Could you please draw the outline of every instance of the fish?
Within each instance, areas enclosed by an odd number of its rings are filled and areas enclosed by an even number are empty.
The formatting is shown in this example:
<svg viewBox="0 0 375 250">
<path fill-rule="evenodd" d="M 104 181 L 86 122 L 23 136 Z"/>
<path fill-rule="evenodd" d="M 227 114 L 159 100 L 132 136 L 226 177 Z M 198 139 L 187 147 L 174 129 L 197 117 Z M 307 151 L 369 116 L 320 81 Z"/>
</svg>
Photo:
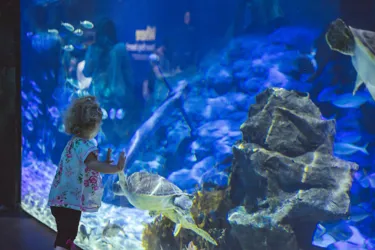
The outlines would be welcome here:
<svg viewBox="0 0 375 250">
<path fill-rule="evenodd" d="M 337 98 L 336 91 L 337 88 L 335 87 L 331 87 L 323 89 L 323 91 L 318 95 L 317 100 L 320 102 L 329 102 L 336 99 Z"/>
<path fill-rule="evenodd" d="M 110 119 L 113 120 L 115 119 L 116 115 L 116 110 L 112 108 L 110 111 L 109 116 Z"/>
<path fill-rule="evenodd" d="M 32 123 L 32 122 L 29 121 L 27 124 L 27 128 L 29 131 L 33 131 L 34 127 Z"/>
<path fill-rule="evenodd" d="M 340 241 L 344 241 L 349 239 L 353 234 L 352 230 L 351 229 L 348 224 L 344 221 L 342 221 L 338 223 L 325 223 L 324 226 L 326 229 L 327 234 L 331 235 L 335 240 Z"/>
<path fill-rule="evenodd" d="M 48 33 L 55 35 L 58 35 L 59 33 L 60 32 L 56 29 L 48 29 Z"/>
<path fill-rule="evenodd" d="M 94 25 L 92 22 L 85 20 L 86 21 L 82 21 L 80 22 L 81 26 L 82 26 L 87 29 L 91 29 L 95 26 Z"/>
<path fill-rule="evenodd" d="M 31 116 L 30 112 L 26 111 L 25 110 L 24 115 L 26 118 L 26 119 L 31 120 L 33 119 L 32 114 Z"/>
<path fill-rule="evenodd" d="M 83 35 L 83 31 L 80 29 L 76 29 L 73 33 L 78 36 L 82 36 Z"/>
<path fill-rule="evenodd" d="M 74 26 L 68 23 L 61 22 L 63 23 L 60 24 L 68 30 L 68 31 L 73 32 L 75 30 Z"/>
<path fill-rule="evenodd" d="M 41 89 L 39 87 L 36 83 L 36 82 L 31 80 L 30 83 L 35 91 L 41 93 Z"/>
<path fill-rule="evenodd" d="M 369 101 L 369 99 L 361 95 L 353 95 L 348 93 L 346 94 L 340 95 L 335 98 L 332 103 L 334 105 L 337 107 L 342 108 L 357 108 Z"/>
<path fill-rule="evenodd" d="M 358 151 L 363 153 L 364 154 L 369 155 L 368 151 L 367 150 L 368 143 L 367 143 L 363 146 L 362 147 L 347 143 L 335 143 L 334 146 L 334 153 L 340 155 L 350 155 L 355 153 L 358 152 Z"/>
<path fill-rule="evenodd" d="M 315 48 L 313 48 L 310 53 L 305 56 L 310 60 L 312 67 L 313 65 L 314 71 L 316 71 L 318 67 L 318 62 L 317 64 L 316 57 L 315 59 L 317 49 Z"/>
<path fill-rule="evenodd" d="M 335 138 L 337 142 L 351 143 L 355 143 L 361 140 L 362 138 L 362 136 L 360 132 L 358 131 L 346 131 L 342 132 L 339 132 L 337 133 Z"/>
<path fill-rule="evenodd" d="M 366 204 L 363 204 L 363 203 L 356 206 L 351 206 L 350 211 L 350 215 L 349 220 L 355 222 L 359 222 L 373 215 L 374 212 L 371 212 L 371 209 L 370 207 L 368 212 L 366 209 Z"/>
<path fill-rule="evenodd" d="M 121 232 L 125 234 L 125 232 L 122 227 L 116 224 L 110 223 L 110 220 L 104 228 L 102 234 L 105 237 L 113 237 L 117 235 Z"/>
<path fill-rule="evenodd" d="M 367 188 L 372 187 L 370 188 L 375 188 L 375 173 L 368 175 L 366 171 L 365 170 L 363 175 L 362 175 L 358 173 L 357 178 L 357 180 L 359 183 L 363 188 Z"/>
<path fill-rule="evenodd" d="M 51 117 L 55 118 L 59 118 L 60 116 L 60 112 L 57 107 L 53 106 L 54 107 L 48 108 L 49 114 L 50 112 Z"/>
<path fill-rule="evenodd" d="M 72 45 L 65 45 L 63 48 L 64 51 L 70 52 L 74 50 L 74 46 Z"/>
<path fill-rule="evenodd" d="M 163 103 L 157 108 L 149 119 L 140 126 L 131 139 L 127 150 L 126 165 L 128 170 L 132 167 L 133 163 L 139 158 L 140 148 L 149 142 L 149 138 L 153 136 L 155 131 L 161 126 L 162 122 L 161 122 L 164 117 L 169 115 L 171 110 L 177 105 L 187 85 L 186 81 L 181 81 L 177 87 Z"/>
<path fill-rule="evenodd" d="M 116 113 L 116 118 L 120 120 L 124 118 L 125 114 L 124 110 L 122 109 L 118 109 Z"/>
<path fill-rule="evenodd" d="M 337 120 L 336 124 L 337 130 L 353 129 L 357 129 L 359 130 L 361 126 L 358 120 L 351 118 L 347 118 L 349 119 L 343 119 Z"/>
<path fill-rule="evenodd" d="M 28 100 L 27 96 L 25 92 L 21 91 L 21 95 L 23 99 L 27 101 Z"/>
<path fill-rule="evenodd" d="M 91 232 L 90 230 L 89 232 L 84 224 L 81 224 L 80 227 L 79 227 L 82 238 L 82 240 L 88 239 L 88 241 L 91 233 Z"/>
<path fill-rule="evenodd" d="M 35 103 L 30 103 L 28 109 L 35 118 L 37 118 L 39 114 L 39 109 Z"/>
<path fill-rule="evenodd" d="M 37 146 L 42 152 L 44 155 L 46 153 L 45 144 L 44 146 L 43 141 L 44 140 L 40 139 L 37 144 Z"/>
</svg>

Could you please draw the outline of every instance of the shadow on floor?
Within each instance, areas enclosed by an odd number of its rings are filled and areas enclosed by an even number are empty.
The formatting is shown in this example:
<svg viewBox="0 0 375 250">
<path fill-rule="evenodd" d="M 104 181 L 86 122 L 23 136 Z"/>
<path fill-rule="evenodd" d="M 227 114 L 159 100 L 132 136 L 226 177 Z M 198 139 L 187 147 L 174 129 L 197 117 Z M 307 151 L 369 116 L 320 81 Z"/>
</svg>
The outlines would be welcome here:
<svg viewBox="0 0 375 250">
<path fill-rule="evenodd" d="M 1 250 L 52 250 L 55 237 L 56 233 L 52 230 L 46 226 L 36 220 L 30 216 L 20 209 L 16 210 L 8 211 L 0 211 L 0 234 Z"/>
</svg>

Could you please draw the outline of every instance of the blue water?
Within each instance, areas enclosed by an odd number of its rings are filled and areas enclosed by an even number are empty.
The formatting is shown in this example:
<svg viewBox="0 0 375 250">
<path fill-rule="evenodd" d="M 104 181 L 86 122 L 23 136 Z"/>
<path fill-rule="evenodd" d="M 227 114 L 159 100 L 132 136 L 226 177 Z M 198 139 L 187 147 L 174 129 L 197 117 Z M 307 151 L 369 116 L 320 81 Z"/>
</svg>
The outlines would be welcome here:
<svg viewBox="0 0 375 250">
<path fill-rule="evenodd" d="M 354 97 L 352 93 L 357 74 L 349 57 L 330 50 L 324 39 L 324 34 L 330 22 L 346 13 L 342 6 L 324 1 L 301 3 L 294 0 L 266 1 L 262 4 L 256 1 L 251 5 L 229 0 L 211 1 L 190 1 L 184 5 L 171 0 L 155 1 L 124 0 L 107 2 L 97 0 L 89 3 L 70 1 L 22 1 L 22 130 L 22 206 L 30 214 L 55 229 L 54 221 L 46 205 L 50 185 L 63 149 L 70 137 L 64 133 L 63 118 L 65 109 L 76 98 L 90 94 L 97 96 L 104 112 L 102 131 L 96 139 L 99 145 L 101 160 L 105 157 L 107 147 L 114 149 L 114 160 L 122 149 L 126 150 L 130 162 L 126 170 L 127 174 L 144 171 L 161 175 L 187 193 L 194 194 L 206 185 L 219 189 L 226 188 L 230 179 L 232 148 L 237 141 L 242 139 L 241 126 L 247 119 L 250 106 L 256 102 L 256 96 L 268 88 L 275 87 L 309 93 L 310 98 L 319 108 L 324 119 L 336 119 L 336 131 L 334 153 L 336 157 L 359 164 L 359 170 L 354 174 L 350 195 L 350 218 L 318 224 L 312 244 L 328 249 L 375 249 L 374 191 L 375 187 L 374 150 L 375 132 L 373 122 L 375 103 L 363 85 Z M 76 243 L 85 249 L 144 249 L 141 242 L 144 225 L 154 220 L 147 212 L 136 209 L 124 197 L 115 195 L 111 187 L 118 179 L 117 175 L 103 175 L 104 192 L 102 209 L 96 214 L 84 215 Z M 123 229 L 109 236 L 104 233 L 109 221 Z M 149 57 L 153 52 L 160 53 L 165 46 L 164 56 L 159 54 L 159 63 L 152 68 Z M 365 17 L 347 17 L 361 29 L 360 23 L 370 23 Z M 271 3 L 281 9 L 280 16 L 276 16 L 268 10 Z M 185 25 L 186 10 L 190 10 L 191 24 Z M 238 245 L 226 245 L 226 249 L 240 249 Z M 153 69 L 165 77 L 158 80 Z M 253 8 L 242 12 L 238 6 Z M 62 26 L 62 22 L 72 25 L 72 31 L 68 25 Z M 181 91 L 181 98 L 173 99 Z M 105 16 L 110 21 L 102 24 Z"/>
</svg>

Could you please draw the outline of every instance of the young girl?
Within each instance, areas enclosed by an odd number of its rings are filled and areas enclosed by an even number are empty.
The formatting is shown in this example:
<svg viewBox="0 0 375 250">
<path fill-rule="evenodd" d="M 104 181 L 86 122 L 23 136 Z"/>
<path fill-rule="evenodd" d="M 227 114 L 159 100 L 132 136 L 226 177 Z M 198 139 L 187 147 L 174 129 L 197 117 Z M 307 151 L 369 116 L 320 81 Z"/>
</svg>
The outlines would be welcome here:
<svg viewBox="0 0 375 250">
<path fill-rule="evenodd" d="M 56 250 L 69 249 L 78 249 L 73 243 L 78 231 L 81 214 L 81 212 L 96 212 L 100 208 L 103 191 L 102 182 L 100 173 L 114 174 L 124 169 L 126 158 L 124 152 L 121 153 L 117 165 L 112 165 L 110 148 L 107 153 L 107 160 L 103 162 L 98 161 L 98 149 L 96 144 L 93 139 L 99 132 L 102 120 L 102 111 L 94 96 L 86 96 L 75 101 L 68 110 L 64 123 L 66 132 L 73 136 L 67 144 L 62 154 L 50 191 L 48 204 L 56 221 L 57 229 L 57 237 L 54 245 Z"/>
</svg>

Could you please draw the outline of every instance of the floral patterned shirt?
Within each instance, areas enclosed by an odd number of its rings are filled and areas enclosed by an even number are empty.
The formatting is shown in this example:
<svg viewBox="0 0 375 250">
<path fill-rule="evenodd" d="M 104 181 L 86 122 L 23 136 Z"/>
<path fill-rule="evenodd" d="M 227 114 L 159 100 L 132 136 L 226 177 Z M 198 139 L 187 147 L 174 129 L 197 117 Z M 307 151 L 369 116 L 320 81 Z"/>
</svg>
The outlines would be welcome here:
<svg viewBox="0 0 375 250">
<path fill-rule="evenodd" d="M 95 140 L 88 140 L 77 137 L 73 137 L 67 144 L 62 154 L 50 191 L 48 205 L 51 206 L 64 207 L 85 212 L 95 212 L 100 208 L 103 191 L 102 179 L 99 172 L 89 169 L 84 162 L 87 157 L 90 153 L 98 154 L 98 148 Z"/>
</svg>

